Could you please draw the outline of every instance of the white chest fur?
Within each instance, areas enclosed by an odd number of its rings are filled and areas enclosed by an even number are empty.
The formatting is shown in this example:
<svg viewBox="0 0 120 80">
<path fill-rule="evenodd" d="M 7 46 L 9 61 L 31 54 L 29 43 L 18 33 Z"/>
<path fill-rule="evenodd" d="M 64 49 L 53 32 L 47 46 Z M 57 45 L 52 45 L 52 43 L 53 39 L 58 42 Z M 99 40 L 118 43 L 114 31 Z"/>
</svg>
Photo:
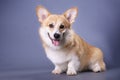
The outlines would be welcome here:
<svg viewBox="0 0 120 80">
<path fill-rule="evenodd" d="M 50 48 L 47 48 L 46 51 L 47 57 L 55 64 L 60 64 L 68 62 L 71 58 L 72 56 L 73 55 L 68 53 L 70 52 L 63 50 L 54 50 Z"/>
<path fill-rule="evenodd" d="M 47 56 L 53 63 L 55 66 L 55 70 L 54 68 L 53 73 L 57 74 L 58 72 L 58 74 L 64 72 L 66 70 L 67 70 L 67 74 L 69 75 L 78 73 L 75 71 L 78 71 L 80 67 L 80 62 L 79 57 L 74 53 L 76 52 L 72 52 L 69 50 L 62 50 L 64 49 L 60 50 L 56 50 L 49 48 L 45 48 Z"/>
<path fill-rule="evenodd" d="M 71 60 L 74 64 L 75 65 L 79 65 L 80 63 L 79 58 L 75 53 L 70 51 L 71 50 L 62 50 L 64 49 L 60 50 L 54 50 L 50 48 L 47 48 L 46 51 L 47 57 L 55 64 L 65 64 L 70 62 Z"/>
</svg>

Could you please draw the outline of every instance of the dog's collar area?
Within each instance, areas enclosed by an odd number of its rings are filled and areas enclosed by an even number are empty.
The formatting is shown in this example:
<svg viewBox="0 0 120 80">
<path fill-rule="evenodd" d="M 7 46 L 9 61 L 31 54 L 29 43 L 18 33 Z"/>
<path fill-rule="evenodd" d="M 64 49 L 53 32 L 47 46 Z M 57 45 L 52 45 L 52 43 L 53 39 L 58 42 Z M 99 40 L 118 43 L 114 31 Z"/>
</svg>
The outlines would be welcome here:
<svg viewBox="0 0 120 80">
<path fill-rule="evenodd" d="M 52 43 L 53 44 L 56 46 L 58 46 L 60 44 L 60 40 L 53 39 L 51 38 L 49 33 L 48 32 L 48 36 Z"/>
</svg>

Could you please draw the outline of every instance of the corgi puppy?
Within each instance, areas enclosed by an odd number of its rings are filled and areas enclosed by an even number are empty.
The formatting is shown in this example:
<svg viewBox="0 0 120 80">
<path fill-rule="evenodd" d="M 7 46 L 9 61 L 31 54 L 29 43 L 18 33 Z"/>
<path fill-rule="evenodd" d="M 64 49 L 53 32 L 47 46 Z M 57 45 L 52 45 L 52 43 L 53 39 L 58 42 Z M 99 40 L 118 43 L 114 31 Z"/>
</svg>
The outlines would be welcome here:
<svg viewBox="0 0 120 80">
<path fill-rule="evenodd" d="M 67 10 L 67 11 L 62 14 L 58 15 L 56 14 L 52 14 L 45 8 L 41 6 L 37 6 L 36 11 L 38 19 L 39 23 L 40 21 L 41 26 L 39 29 L 39 33 L 47 56 L 55 66 L 54 70 L 51 72 L 55 74 L 60 74 L 64 72 L 66 72 L 67 75 L 75 75 L 79 72 L 78 71 L 88 70 L 92 70 L 94 72 L 100 72 L 105 70 L 106 68 L 105 64 L 103 60 L 103 54 L 101 50 L 100 49 L 93 46 L 84 41 L 81 37 L 74 32 L 71 26 L 72 26 L 72 24 L 75 20 L 76 17 L 78 13 L 78 9 L 75 7 L 72 8 Z"/>
</svg>

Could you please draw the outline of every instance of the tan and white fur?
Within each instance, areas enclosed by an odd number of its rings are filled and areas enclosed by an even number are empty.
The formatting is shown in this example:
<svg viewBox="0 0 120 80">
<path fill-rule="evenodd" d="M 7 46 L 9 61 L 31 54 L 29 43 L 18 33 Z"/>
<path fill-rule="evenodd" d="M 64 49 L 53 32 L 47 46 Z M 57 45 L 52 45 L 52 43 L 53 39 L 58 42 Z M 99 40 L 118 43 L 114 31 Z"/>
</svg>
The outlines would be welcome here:
<svg viewBox="0 0 120 80">
<path fill-rule="evenodd" d="M 67 10 L 65 13 L 59 15 L 55 14 L 51 14 L 47 9 L 41 6 L 37 6 L 36 11 L 38 19 L 38 20 L 41 24 L 41 26 L 39 29 L 39 33 L 42 40 L 43 46 L 45 50 L 47 56 L 55 66 L 55 69 L 51 72 L 55 74 L 60 74 L 66 71 L 67 75 L 76 75 L 77 73 L 77 72 L 85 70 L 91 70 L 94 72 L 98 72 L 103 71 L 106 69 L 105 64 L 103 60 L 103 54 L 101 50 L 100 49 L 93 46 L 84 41 L 83 39 L 74 32 L 71 26 L 75 19 L 78 13 L 78 9 L 75 7 L 72 8 Z"/>
</svg>

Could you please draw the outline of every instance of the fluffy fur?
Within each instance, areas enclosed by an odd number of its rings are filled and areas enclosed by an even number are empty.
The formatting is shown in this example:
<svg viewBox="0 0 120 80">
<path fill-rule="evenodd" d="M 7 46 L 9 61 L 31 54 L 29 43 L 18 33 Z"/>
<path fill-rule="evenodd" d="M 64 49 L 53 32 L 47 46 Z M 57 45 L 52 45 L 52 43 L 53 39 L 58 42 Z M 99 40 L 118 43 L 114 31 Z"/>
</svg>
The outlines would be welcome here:
<svg viewBox="0 0 120 80">
<path fill-rule="evenodd" d="M 36 14 L 37 12 L 38 19 L 41 24 L 41 26 L 39 29 L 39 33 L 42 40 L 43 46 L 45 50 L 47 56 L 52 62 L 55 66 L 55 69 L 51 72 L 55 74 L 59 74 L 66 71 L 67 75 L 76 75 L 78 71 L 88 70 L 87 69 L 97 72 L 104 71 L 105 69 L 105 64 L 103 60 L 103 54 L 101 50 L 100 49 L 93 46 L 84 41 L 83 39 L 74 32 L 71 26 L 75 19 L 77 15 L 78 11 L 79 10 L 75 7 L 72 8 L 68 10 L 64 13 L 60 15 L 52 14 L 45 9 L 44 7 L 40 6 L 39 5 L 36 9 Z M 54 34 L 56 33 L 60 35 L 59 41 L 54 38 Z"/>
</svg>

